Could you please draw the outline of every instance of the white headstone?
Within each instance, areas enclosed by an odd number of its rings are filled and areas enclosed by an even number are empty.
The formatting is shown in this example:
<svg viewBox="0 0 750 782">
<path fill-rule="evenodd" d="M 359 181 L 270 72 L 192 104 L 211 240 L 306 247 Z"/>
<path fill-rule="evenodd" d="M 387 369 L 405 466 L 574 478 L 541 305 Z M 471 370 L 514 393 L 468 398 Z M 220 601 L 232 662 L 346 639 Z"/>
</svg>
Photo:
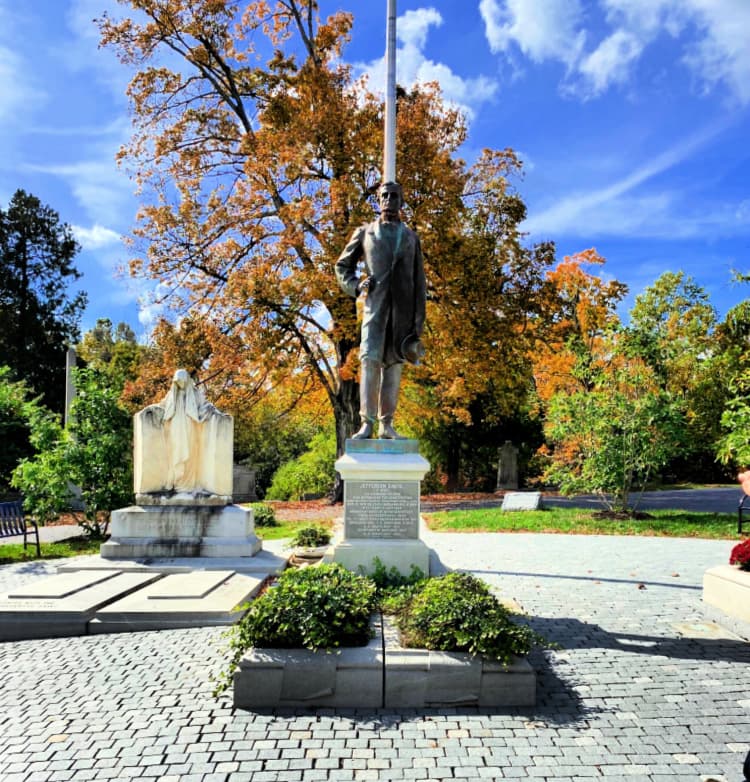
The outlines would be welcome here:
<svg viewBox="0 0 750 782">
<path fill-rule="evenodd" d="M 513 511 L 536 510 L 541 509 L 541 492 L 509 492 L 505 494 L 501 508 L 502 511 Z"/>
</svg>

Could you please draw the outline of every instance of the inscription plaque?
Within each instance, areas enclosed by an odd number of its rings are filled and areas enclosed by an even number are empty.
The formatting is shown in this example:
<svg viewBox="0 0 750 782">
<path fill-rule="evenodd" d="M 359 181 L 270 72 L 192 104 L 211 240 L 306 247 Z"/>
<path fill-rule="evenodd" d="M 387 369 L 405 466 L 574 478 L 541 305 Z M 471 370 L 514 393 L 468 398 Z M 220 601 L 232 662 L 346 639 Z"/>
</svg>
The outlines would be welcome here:
<svg viewBox="0 0 750 782">
<path fill-rule="evenodd" d="M 419 538 L 419 481 L 368 481 L 346 480 L 344 506 L 345 538 L 370 538 L 415 539 Z"/>
</svg>

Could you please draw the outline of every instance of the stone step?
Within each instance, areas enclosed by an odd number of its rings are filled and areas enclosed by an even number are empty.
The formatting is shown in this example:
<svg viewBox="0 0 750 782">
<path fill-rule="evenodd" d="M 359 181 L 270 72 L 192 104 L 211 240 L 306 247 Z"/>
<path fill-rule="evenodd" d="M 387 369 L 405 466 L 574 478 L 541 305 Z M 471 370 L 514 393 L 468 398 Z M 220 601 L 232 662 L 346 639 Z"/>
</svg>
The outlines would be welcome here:
<svg viewBox="0 0 750 782">
<path fill-rule="evenodd" d="M 233 624 L 245 613 L 244 605 L 255 596 L 268 575 L 280 572 L 287 566 L 286 556 L 263 551 L 254 557 L 172 559 L 147 563 L 134 561 L 116 562 L 95 557 L 82 564 L 63 566 L 58 574 L 44 577 L 0 595 L 0 641 L 72 636 L 100 633 L 184 628 Z"/>
</svg>

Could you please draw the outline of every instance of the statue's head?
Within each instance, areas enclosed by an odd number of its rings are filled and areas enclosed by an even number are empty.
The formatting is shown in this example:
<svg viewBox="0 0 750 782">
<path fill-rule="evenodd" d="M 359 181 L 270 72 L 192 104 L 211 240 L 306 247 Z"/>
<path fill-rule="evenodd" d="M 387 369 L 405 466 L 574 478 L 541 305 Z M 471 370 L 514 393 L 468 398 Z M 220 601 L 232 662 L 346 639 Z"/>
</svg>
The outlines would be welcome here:
<svg viewBox="0 0 750 782">
<path fill-rule="evenodd" d="M 173 377 L 173 384 L 177 385 L 177 387 L 183 390 L 189 386 L 191 380 L 190 375 L 185 369 L 178 369 L 175 373 Z"/>
<path fill-rule="evenodd" d="M 380 185 L 378 193 L 378 199 L 381 212 L 387 213 L 391 215 L 398 215 L 404 204 L 403 192 L 401 185 L 395 182 L 386 182 Z"/>
</svg>

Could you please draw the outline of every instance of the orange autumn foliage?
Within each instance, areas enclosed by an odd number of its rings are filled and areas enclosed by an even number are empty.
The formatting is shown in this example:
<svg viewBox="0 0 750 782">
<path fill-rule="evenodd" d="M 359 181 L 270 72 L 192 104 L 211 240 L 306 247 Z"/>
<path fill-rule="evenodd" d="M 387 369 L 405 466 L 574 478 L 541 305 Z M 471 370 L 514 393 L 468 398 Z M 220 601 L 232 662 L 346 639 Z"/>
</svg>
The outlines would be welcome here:
<svg viewBox="0 0 750 782">
<path fill-rule="evenodd" d="M 543 330 L 541 344 L 534 354 L 534 377 L 538 397 L 545 404 L 559 391 L 570 393 L 589 388 L 589 370 L 606 359 L 608 354 L 604 338 L 606 332 L 620 322 L 615 309 L 627 292 L 627 285 L 616 280 L 606 281 L 585 269 L 589 264 L 600 268 L 606 261 L 592 248 L 564 258 L 546 277 L 551 307 Z"/>
<path fill-rule="evenodd" d="M 128 90 L 134 123 L 132 140 L 119 153 L 120 163 L 131 173 L 143 203 L 134 232 L 131 273 L 157 281 L 170 318 L 201 323 L 193 359 L 200 374 L 228 398 L 248 400 L 287 385 L 304 393 L 323 392 L 335 419 L 339 451 L 358 420 L 356 303 L 340 291 L 334 276 L 335 261 L 355 227 L 372 219 L 372 192 L 380 178 L 382 104 L 364 83 L 355 81 L 341 57 L 352 23 L 352 15 L 339 11 L 321 21 L 314 0 L 258 0 L 244 4 L 222 0 L 121 0 L 122 19 L 106 15 L 99 20 L 102 45 L 111 49 L 135 72 Z M 429 290 L 426 363 L 414 375 L 414 418 L 432 416 L 465 419 L 470 401 L 488 390 L 510 411 L 530 381 L 529 348 L 535 338 L 531 325 L 544 308 L 542 276 L 554 256 L 550 245 L 524 250 L 519 229 L 526 209 L 508 181 L 520 166 L 512 151 L 486 151 L 472 168 L 456 156 L 467 135 L 461 112 L 443 102 L 437 84 L 400 92 L 397 117 L 397 156 L 406 202 L 403 218 L 421 236 Z M 167 346 L 143 378 L 142 399 L 180 352 L 168 347 L 174 335 L 156 335 Z"/>
</svg>

